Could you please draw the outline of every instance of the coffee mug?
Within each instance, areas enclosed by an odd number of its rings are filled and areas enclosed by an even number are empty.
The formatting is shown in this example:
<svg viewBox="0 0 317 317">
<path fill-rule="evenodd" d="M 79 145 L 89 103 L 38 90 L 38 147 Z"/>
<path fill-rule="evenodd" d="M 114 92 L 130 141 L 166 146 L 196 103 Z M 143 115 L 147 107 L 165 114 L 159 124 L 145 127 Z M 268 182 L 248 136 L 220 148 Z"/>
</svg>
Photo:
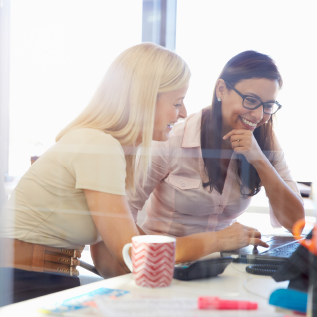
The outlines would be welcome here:
<svg viewBox="0 0 317 317">
<path fill-rule="evenodd" d="M 141 286 L 154 288 L 159 287 L 166 287 L 170 285 L 173 278 L 175 259 L 175 251 L 176 239 L 172 237 L 155 235 L 144 235 L 132 237 L 132 242 L 125 245 L 122 250 L 123 258 L 127 266 L 133 274 L 134 279 L 137 285 Z M 132 262 L 129 254 L 130 246 L 132 249 Z"/>
</svg>

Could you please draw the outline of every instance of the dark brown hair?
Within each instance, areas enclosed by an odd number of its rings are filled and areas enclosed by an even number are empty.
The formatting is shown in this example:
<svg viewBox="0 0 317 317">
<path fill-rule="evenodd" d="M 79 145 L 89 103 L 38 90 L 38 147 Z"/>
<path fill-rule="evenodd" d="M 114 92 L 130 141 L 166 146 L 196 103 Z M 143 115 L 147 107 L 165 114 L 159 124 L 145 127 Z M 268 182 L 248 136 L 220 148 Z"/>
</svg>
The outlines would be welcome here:
<svg viewBox="0 0 317 317">
<path fill-rule="evenodd" d="M 221 101 L 218 101 L 216 95 L 216 86 L 215 86 L 212 103 L 209 109 L 203 113 L 201 127 L 201 145 L 205 171 L 209 179 L 209 183 L 203 183 L 204 187 L 210 186 L 210 190 L 216 189 L 221 194 L 221 190 L 216 186 L 221 174 L 220 163 L 222 143 L 221 130 L 222 132 L 222 122 Z M 224 67 L 218 79 L 222 79 L 233 86 L 243 80 L 253 78 L 264 78 L 272 80 L 276 80 L 281 88 L 283 84 L 282 78 L 274 61 L 267 55 L 259 53 L 255 51 L 245 51 L 231 58 Z M 259 192 L 261 185 L 261 180 L 256 170 L 246 159 L 243 154 L 239 154 L 237 162 L 237 177 L 240 183 L 240 191 L 243 196 L 253 196 Z M 270 159 L 271 164 L 274 158 L 268 156 L 275 148 L 273 129 L 273 118 L 271 116 L 267 123 L 262 125 L 254 130 L 254 136 L 264 154 Z M 245 194 L 244 187 L 248 188 L 249 192 Z M 227 87 L 228 91 L 231 88 Z"/>
</svg>

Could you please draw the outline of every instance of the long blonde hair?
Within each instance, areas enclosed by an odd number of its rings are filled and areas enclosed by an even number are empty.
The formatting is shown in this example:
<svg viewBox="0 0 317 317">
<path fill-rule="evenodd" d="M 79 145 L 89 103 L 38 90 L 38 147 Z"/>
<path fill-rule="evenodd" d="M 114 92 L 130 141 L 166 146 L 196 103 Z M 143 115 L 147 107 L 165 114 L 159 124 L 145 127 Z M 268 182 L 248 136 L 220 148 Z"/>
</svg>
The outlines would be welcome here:
<svg viewBox="0 0 317 317">
<path fill-rule="evenodd" d="M 63 129 L 56 137 L 56 142 L 65 134 L 75 129 L 82 128 L 92 128 L 101 130 L 117 139 L 121 145 L 134 145 L 142 130 L 141 164 L 145 175 L 150 162 L 150 149 L 153 133 L 155 114 L 155 108 L 158 94 L 176 90 L 186 85 L 190 78 L 190 71 L 184 60 L 172 51 L 152 43 L 144 43 L 131 47 L 124 51 L 113 61 L 89 104 L 78 117 Z M 134 188 L 135 155 L 126 155 L 127 173 L 126 188 Z"/>
</svg>

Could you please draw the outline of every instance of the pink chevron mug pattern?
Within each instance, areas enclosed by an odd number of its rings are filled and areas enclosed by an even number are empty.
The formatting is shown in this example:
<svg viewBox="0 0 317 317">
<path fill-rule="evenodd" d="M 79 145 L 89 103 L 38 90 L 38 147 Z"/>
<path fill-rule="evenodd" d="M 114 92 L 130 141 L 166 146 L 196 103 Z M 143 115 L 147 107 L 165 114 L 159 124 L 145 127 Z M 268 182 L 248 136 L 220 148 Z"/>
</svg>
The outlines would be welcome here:
<svg viewBox="0 0 317 317">
<path fill-rule="evenodd" d="M 166 287 L 170 285 L 173 278 L 175 259 L 175 251 L 176 239 L 171 237 L 155 235 L 144 235 L 142 236 L 137 236 L 132 238 L 132 242 L 125 245 L 122 252 L 125 263 L 133 274 L 134 279 L 137 285 L 141 286 L 154 288 L 159 287 Z M 132 248 L 132 262 L 128 252 L 131 246 Z"/>
</svg>

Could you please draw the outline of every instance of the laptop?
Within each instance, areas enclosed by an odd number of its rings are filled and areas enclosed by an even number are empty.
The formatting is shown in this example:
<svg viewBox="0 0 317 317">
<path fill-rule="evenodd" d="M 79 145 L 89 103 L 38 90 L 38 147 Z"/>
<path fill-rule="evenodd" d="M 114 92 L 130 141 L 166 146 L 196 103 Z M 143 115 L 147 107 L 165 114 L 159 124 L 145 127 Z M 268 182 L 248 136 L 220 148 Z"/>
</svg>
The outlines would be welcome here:
<svg viewBox="0 0 317 317">
<path fill-rule="evenodd" d="M 229 251 L 225 251 L 221 252 L 221 257 L 226 257 L 230 256 L 233 258 L 233 262 L 247 263 L 254 264 L 281 264 L 287 260 L 296 250 L 300 244 L 291 236 L 277 236 L 271 235 L 263 236 L 260 238 L 270 246 L 266 248 L 259 246 L 255 249 L 252 245 L 235 250 Z"/>
</svg>

